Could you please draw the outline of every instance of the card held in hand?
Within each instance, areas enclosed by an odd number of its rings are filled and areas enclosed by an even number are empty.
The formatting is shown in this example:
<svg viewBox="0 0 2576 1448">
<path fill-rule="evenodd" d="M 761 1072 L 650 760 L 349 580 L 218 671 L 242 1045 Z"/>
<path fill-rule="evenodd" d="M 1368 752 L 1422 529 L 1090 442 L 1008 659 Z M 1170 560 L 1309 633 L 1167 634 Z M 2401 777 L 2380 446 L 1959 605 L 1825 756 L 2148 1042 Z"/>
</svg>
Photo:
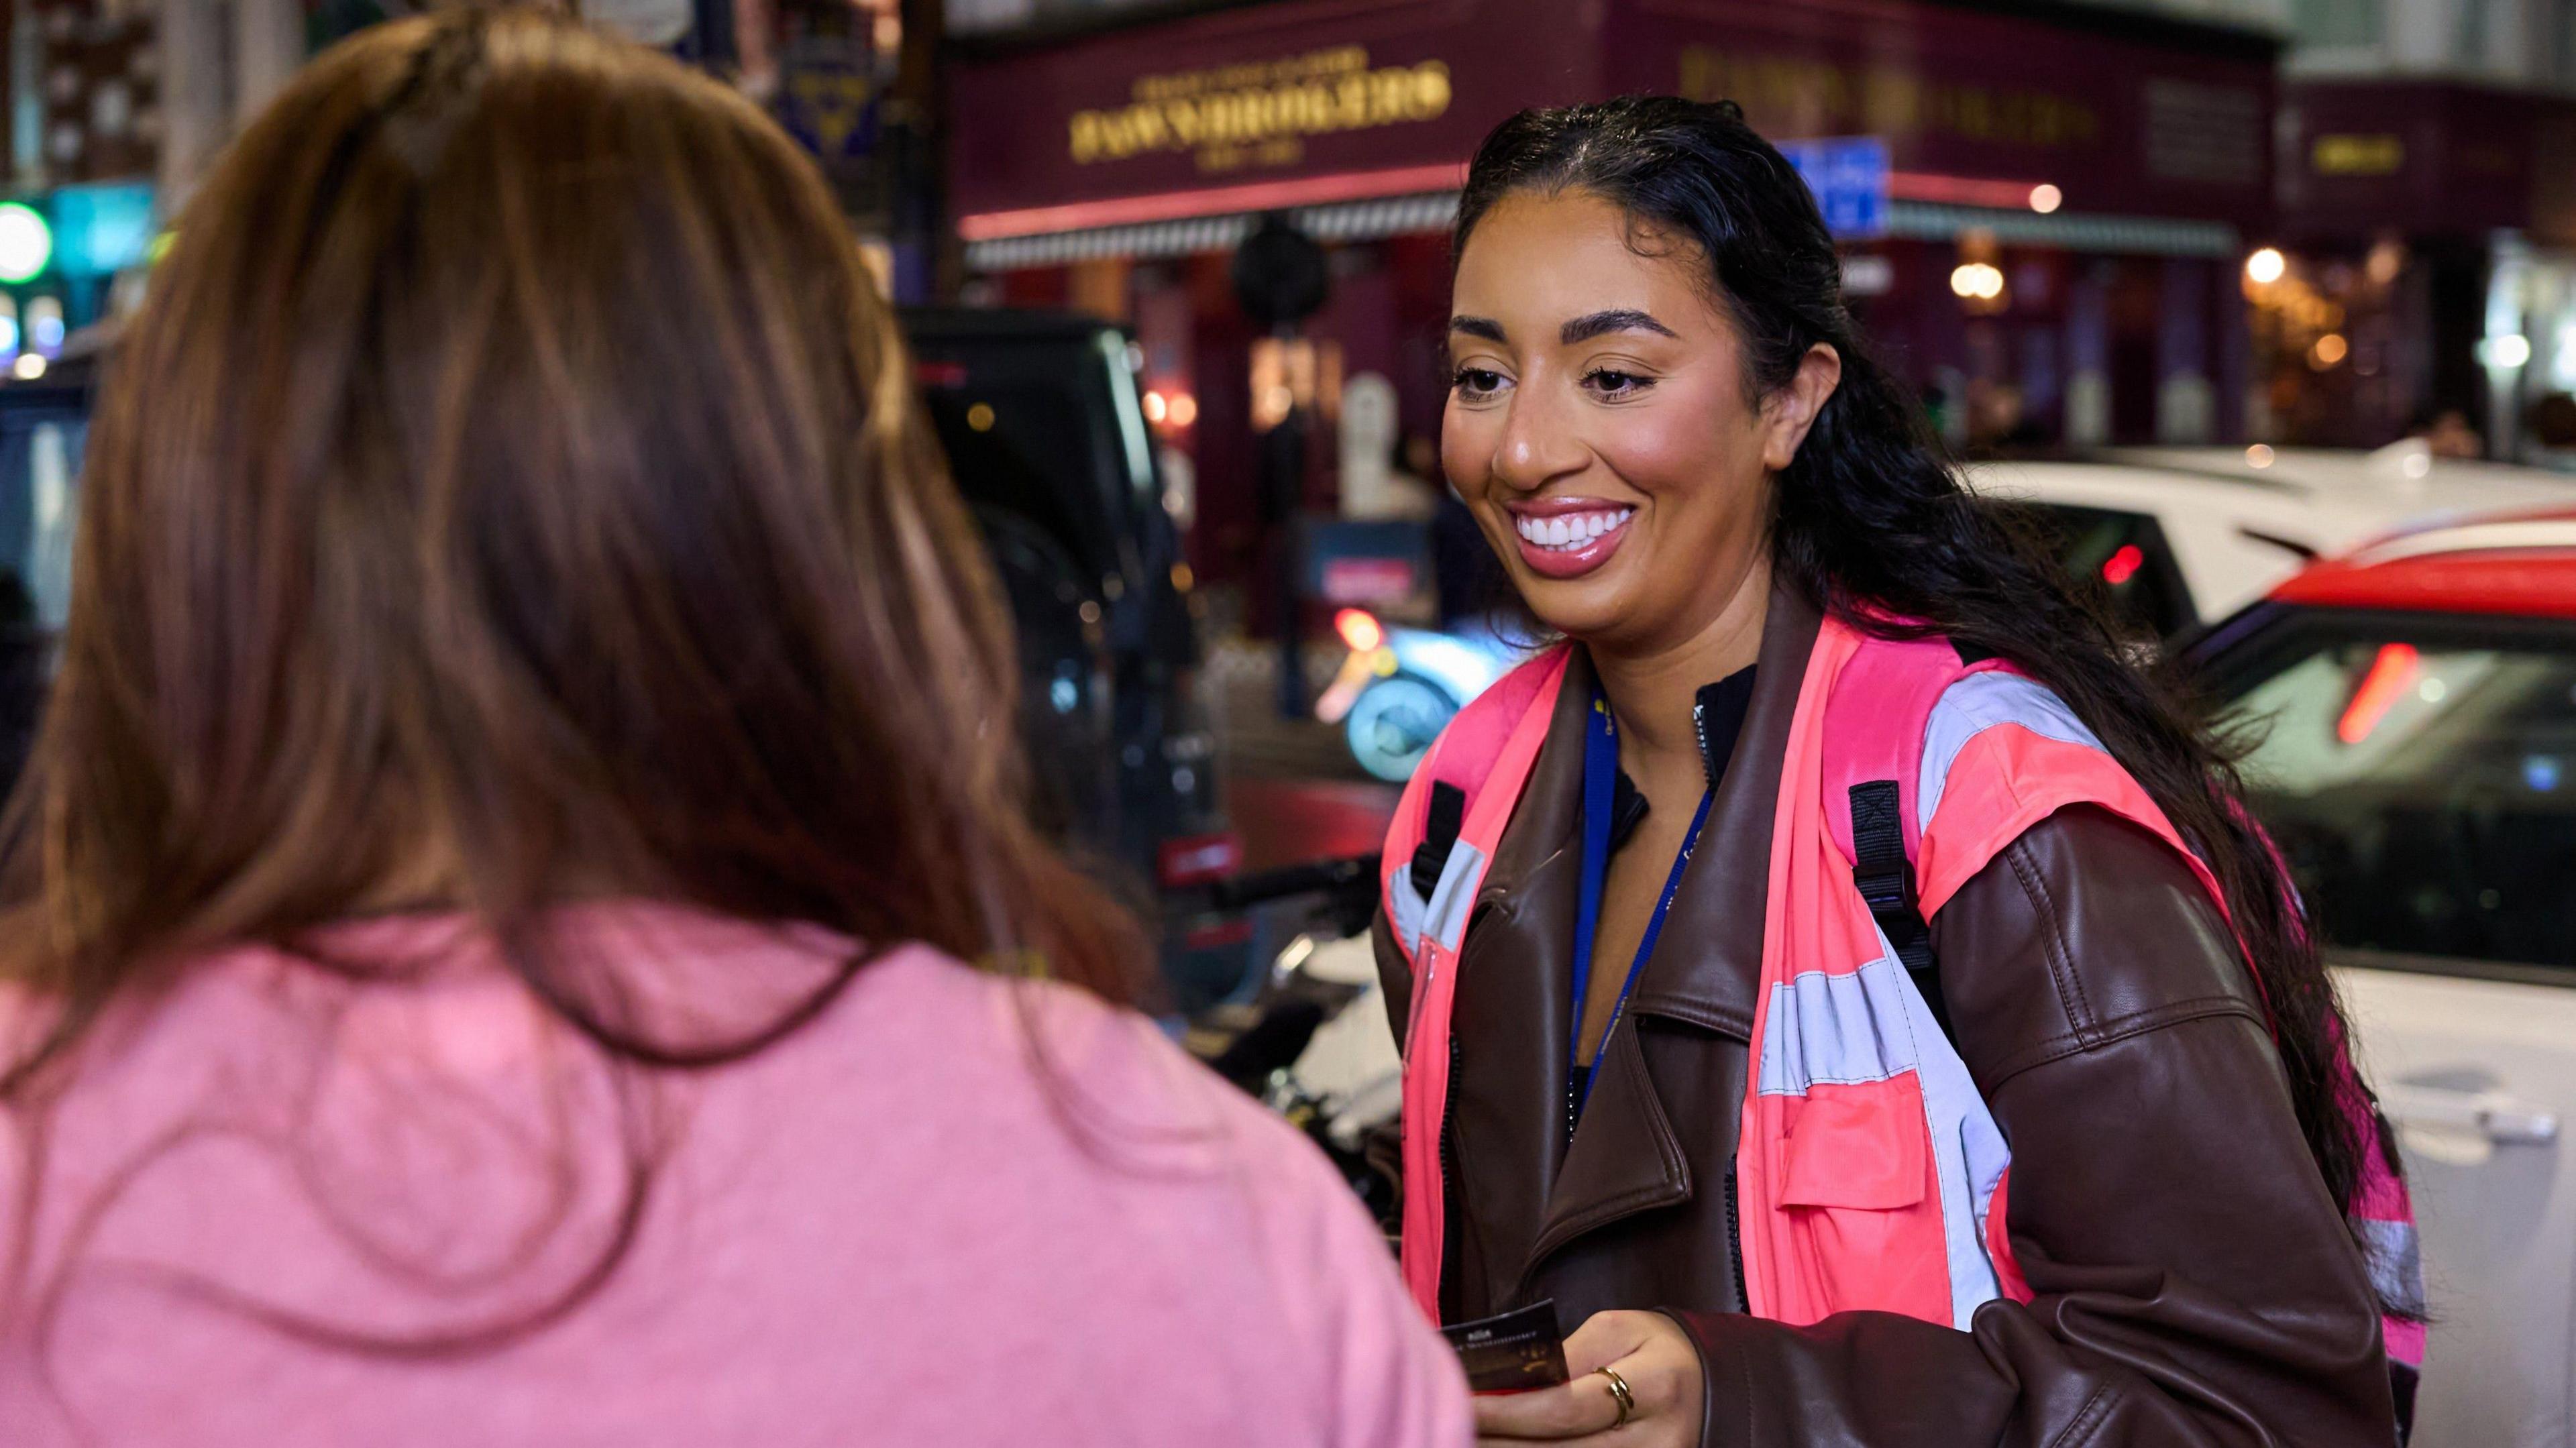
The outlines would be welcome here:
<svg viewBox="0 0 2576 1448">
<path fill-rule="evenodd" d="M 1552 1298 L 1511 1312 L 1443 1327 L 1442 1332 L 1463 1362 L 1471 1391 L 1479 1393 L 1518 1392 L 1558 1385 L 1569 1378 Z"/>
</svg>

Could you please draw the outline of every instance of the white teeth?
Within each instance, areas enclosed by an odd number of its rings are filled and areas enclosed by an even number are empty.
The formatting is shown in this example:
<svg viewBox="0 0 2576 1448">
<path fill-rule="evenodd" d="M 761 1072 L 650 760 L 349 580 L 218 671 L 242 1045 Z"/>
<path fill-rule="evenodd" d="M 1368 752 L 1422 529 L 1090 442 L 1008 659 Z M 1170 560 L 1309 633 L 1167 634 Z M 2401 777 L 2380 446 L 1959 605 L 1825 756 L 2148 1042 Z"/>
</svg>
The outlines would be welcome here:
<svg viewBox="0 0 2576 1448">
<path fill-rule="evenodd" d="M 1624 524 L 1633 515 L 1634 509 L 1622 508 L 1608 512 L 1535 518 L 1523 517 L 1516 520 L 1516 528 L 1521 537 L 1535 545 L 1555 549 L 1572 549 L 1584 547 Z"/>
</svg>

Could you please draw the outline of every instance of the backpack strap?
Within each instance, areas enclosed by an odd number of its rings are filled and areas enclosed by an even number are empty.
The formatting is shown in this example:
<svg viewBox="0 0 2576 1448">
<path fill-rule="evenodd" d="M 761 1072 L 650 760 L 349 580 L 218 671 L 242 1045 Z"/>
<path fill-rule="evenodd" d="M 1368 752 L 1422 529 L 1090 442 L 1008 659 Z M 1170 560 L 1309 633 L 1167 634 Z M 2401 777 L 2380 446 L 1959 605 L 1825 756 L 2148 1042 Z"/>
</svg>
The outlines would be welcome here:
<svg viewBox="0 0 2576 1448">
<path fill-rule="evenodd" d="M 1846 791 L 1854 853 L 1853 880 L 1872 917 L 1893 948 L 1944 1035 L 1956 1047 L 1955 1035 L 1940 985 L 1939 964 L 1920 905 L 1913 866 L 1907 854 L 1902 823 L 1899 784 L 1892 778 L 1851 784 Z"/>
<path fill-rule="evenodd" d="M 1852 865 L 1853 884 L 1946 1037 L 1953 1034 L 1914 863 L 1920 844 L 1914 815 L 1926 724 L 1943 691 L 1974 665 L 1962 659 L 1946 639 L 1894 640 L 1864 635 L 1835 683 L 1824 718 L 1823 806 Z"/>
<path fill-rule="evenodd" d="M 1423 839 L 1408 864 L 1415 889 L 1427 899 L 1434 889 L 1462 830 L 1467 798 L 1462 787 L 1450 781 L 1436 780 L 1431 784 Z"/>
<path fill-rule="evenodd" d="M 1463 842 L 1474 848 L 1485 783 L 1503 760 L 1520 719 L 1532 708 L 1552 706 L 1569 654 L 1563 646 L 1544 651 L 1521 664 L 1465 705 L 1436 739 L 1405 786 L 1388 826 L 1380 858 L 1381 906 L 1401 949 L 1410 958 Z M 1500 805 L 1506 812 L 1517 797 L 1520 781 L 1515 773 Z"/>
</svg>

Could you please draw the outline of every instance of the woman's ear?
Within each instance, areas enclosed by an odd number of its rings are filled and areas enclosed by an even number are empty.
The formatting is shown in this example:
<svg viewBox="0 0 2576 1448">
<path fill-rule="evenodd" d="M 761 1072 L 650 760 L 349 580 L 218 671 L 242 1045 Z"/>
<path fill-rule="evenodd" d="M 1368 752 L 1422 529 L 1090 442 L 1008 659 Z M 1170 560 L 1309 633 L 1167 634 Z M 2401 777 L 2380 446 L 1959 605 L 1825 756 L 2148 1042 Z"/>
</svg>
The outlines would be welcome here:
<svg viewBox="0 0 2576 1448">
<path fill-rule="evenodd" d="M 1791 379 L 1764 401 L 1763 466 L 1774 472 L 1788 468 L 1824 405 L 1840 383 L 1841 363 L 1837 350 L 1820 342 L 1808 350 Z"/>
</svg>

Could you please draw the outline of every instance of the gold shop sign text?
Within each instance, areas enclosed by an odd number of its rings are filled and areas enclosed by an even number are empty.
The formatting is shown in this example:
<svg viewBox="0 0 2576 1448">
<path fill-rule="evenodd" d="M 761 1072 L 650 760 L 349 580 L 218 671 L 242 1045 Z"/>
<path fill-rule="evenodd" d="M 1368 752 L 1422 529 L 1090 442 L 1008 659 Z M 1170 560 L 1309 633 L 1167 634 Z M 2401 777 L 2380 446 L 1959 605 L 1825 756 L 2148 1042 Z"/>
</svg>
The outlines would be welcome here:
<svg viewBox="0 0 2576 1448">
<path fill-rule="evenodd" d="M 2318 174 L 2336 176 L 2383 176 L 2396 173 L 2404 166 L 2405 150 L 2401 137 L 2393 134 L 2327 134 L 2316 137 L 2311 148 L 2311 165 Z"/>
<path fill-rule="evenodd" d="M 2100 136 L 2100 118 L 2088 103 L 2060 94 L 1938 81 L 1912 70 L 1881 64 L 1850 66 L 1799 56 L 1725 51 L 1705 46 L 1688 46 L 1679 55 L 1679 90 L 1694 100 L 1734 99 L 1756 125 L 1798 135 L 1854 134 L 1905 135 L 1937 133 L 1978 141 L 2046 147 L 2088 145 Z"/>
<path fill-rule="evenodd" d="M 1203 170 L 1222 170 L 1246 164 L 1290 164 L 1302 158 L 1304 137 L 1432 120 L 1445 112 L 1453 99 L 1449 68 L 1438 60 L 1372 68 L 1365 47 L 1343 46 L 1280 59 L 1140 78 L 1124 107 L 1076 112 L 1069 121 L 1069 153 L 1076 164 L 1115 161 L 1154 152 L 1195 152 Z"/>
</svg>

